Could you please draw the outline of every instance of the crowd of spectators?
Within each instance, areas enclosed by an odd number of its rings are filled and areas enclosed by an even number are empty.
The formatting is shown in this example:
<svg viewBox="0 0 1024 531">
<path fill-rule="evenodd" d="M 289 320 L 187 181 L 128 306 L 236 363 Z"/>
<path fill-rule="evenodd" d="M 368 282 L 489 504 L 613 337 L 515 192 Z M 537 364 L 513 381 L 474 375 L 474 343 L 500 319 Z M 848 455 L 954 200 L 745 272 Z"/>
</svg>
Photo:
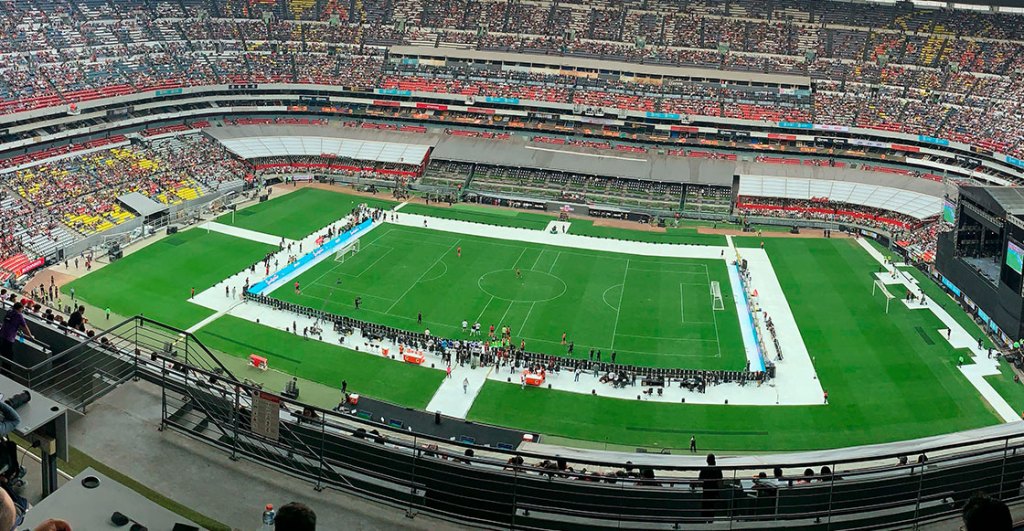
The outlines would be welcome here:
<svg viewBox="0 0 1024 531">
<path fill-rule="evenodd" d="M 902 231 L 915 230 L 925 225 L 924 221 L 898 212 L 865 206 L 829 200 L 828 198 L 794 199 L 784 198 L 739 196 L 737 200 L 736 211 L 741 216 L 753 216 L 774 217 L 788 219 L 805 219 L 878 228 L 890 231 Z"/>
<path fill-rule="evenodd" d="M 934 219 L 923 225 L 912 230 L 901 231 L 895 235 L 895 240 L 897 245 L 905 249 L 910 256 L 916 259 L 929 263 L 934 261 L 936 251 L 938 230 L 942 227 L 942 223 Z"/>
<path fill-rule="evenodd" d="M 128 2 L 114 10 L 109 4 L 60 0 L 29 0 L 0 6 L 0 53 L 7 59 L 0 68 L 0 112 L 13 112 L 151 89 L 220 83 L 291 82 L 340 85 L 362 90 L 385 88 L 570 103 L 590 107 L 778 121 L 812 121 L 950 138 L 1024 156 L 1024 91 L 1014 75 L 1024 68 L 1022 17 L 1016 15 L 801 0 L 788 0 L 765 6 L 749 0 L 728 3 L 621 0 L 547 7 L 525 3 L 483 3 L 471 0 L 423 5 L 417 1 L 345 3 L 329 0 L 248 4 L 215 0 L 204 2 Z M 600 79 L 512 71 L 492 65 L 425 66 L 385 64 L 386 46 L 404 43 L 451 44 L 477 48 L 721 69 L 810 75 L 817 94 L 786 97 L 768 90 L 745 94 L 728 85 L 601 75 Z"/>
<path fill-rule="evenodd" d="M 244 164 L 215 142 L 201 135 L 190 135 L 155 140 L 146 145 L 130 145 L 125 142 L 121 145 L 17 170 L 10 175 L 10 186 L 31 206 L 43 211 L 81 233 L 91 233 L 104 230 L 134 217 L 133 213 L 121 208 L 116 197 L 132 192 L 139 192 L 161 203 L 174 204 L 201 196 L 207 191 L 217 189 L 221 183 L 243 178 L 247 170 Z"/>
</svg>

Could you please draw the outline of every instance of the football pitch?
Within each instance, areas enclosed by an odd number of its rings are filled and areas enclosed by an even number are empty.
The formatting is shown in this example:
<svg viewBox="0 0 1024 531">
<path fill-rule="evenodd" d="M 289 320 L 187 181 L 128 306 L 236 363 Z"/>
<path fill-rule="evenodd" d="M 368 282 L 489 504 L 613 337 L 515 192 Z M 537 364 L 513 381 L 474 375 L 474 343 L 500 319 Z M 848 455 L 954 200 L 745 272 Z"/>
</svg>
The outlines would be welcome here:
<svg viewBox="0 0 1024 531">
<path fill-rule="evenodd" d="M 614 351 L 617 362 L 650 367 L 741 370 L 745 363 L 745 352 L 725 261 L 638 256 L 508 241 L 384 223 L 360 239 L 360 252 L 326 259 L 298 277 L 299 293 L 290 283 L 277 289 L 271 296 L 308 307 L 414 331 L 429 329 L 433 336 L 472 340 L 461 324 L 480 322 L 485 333 L 489 327 L 510 327 L 515 344 L 525 341 L 527 350 L 564 356 L 569 348 L 561 342 L 563 332 L 574 347 L 573 357 L 588 359 L 591 349 L 601 352 L 601 361 L 609 361 Z M 724 302 L 718 310 L 713 309 L 712 282 L 718 283 Z M 361 298 L 361 308 L 355 309 L 354 298 Z"/>
<path fill-rule="evenodd" d="M 764 246 L 822 384 L 831 397 L 827 406 L 745 406 L 624 400 L 488 381 L 474 401 L 467 420 L 537 431 L 549 442 L 632 451 L 633 447 L 684 448 L 695 434 L 702 450 L 760 452 L 829 448 L 916 438 L 996 424 L 1001 421 L 957 367 L 958 352 L 938 332 L 944 325 L 930 311 L 910 310 L 896 300 L 886 316 L 883 297 L 870 294 L 877 263 L 853 239 L 769 238 Z M 359 252 L 339 262 L 330 257 L 300 277 L 301 295 L 284 286 L 272 295 L 305 305 L 411 330 L 430 328 L 433 335 L 462 338 L 461 320 L 508 324 L 532 351 L 565 353 L 560 341 L 563 330 L 576 345 L 575 356 L 588 357 L 590 347 L 602 349 L 604 361 L 613 349 L 622 363 L 670 367 L 742 368 L 744 355 L 734 301 L 724 261 L 656 258 L 549 246 L 385 224 L 364 235 Z M 188 300 L 190 287 L 201 291 L 263 257 L 270 247 L 233 236 L 192 229 L 157 241 L 72 283 L 80 299 L 122 315 L 141 313 L 184 329 L 214 313 Z M 273 371 L 243 376 L 281 383 L 283 374 L 297 375 L 320 407 L 335 406 L 339 381 L 347 379 L 350 390 L 408 407 L 425 408 L 444 377 L 444 372 L 397 362 L 276 330 L 227 314 L 196 332 L 201 341 L 240 363 L 250 352 L 265 351 L 274 361 Z M 361 197 L 320 190 L 298 191 L 256 206 L 257 213 L 237 217 L 238 225 L 275 235 L 306 234 L 343 216 Z M 1006 372 L 986 378 L 1013 407 L 1024 410 L 1024 389 Z M 975 323 L 931 281 L 919 274 L 923 287 L 969 331 Z M 720 281 L 725 309 L 712 311 L 709 282 Z M 739 247 L 758 247 L 761 239 L 736 237 Z M 362 296 L 363 307 L 356 313 L 352 301 Z M 419 207 L 428 215 L 445 208 Z M 323 393 L 312 393 L 315 384 L 323 384 Z"/>
</svg>

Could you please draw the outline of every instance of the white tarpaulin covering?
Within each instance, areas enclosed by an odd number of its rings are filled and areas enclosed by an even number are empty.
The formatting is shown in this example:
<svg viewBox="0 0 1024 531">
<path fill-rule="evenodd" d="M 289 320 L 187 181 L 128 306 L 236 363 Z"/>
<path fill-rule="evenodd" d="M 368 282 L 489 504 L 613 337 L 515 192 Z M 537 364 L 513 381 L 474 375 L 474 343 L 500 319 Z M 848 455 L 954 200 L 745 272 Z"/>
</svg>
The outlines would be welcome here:
<svg viewBox="0 0 1024 531">
<path fill-rule="evenodd" d="M 223 139 L 221 141 L 226 148 L 244 159 L 287 156 L 309 156 L 332 155 L 359 160 L 416 165 L 422 163 L 430 146 L 423 145 L 407 144 L 312 136 L 260 136 Z"/>
</svg>

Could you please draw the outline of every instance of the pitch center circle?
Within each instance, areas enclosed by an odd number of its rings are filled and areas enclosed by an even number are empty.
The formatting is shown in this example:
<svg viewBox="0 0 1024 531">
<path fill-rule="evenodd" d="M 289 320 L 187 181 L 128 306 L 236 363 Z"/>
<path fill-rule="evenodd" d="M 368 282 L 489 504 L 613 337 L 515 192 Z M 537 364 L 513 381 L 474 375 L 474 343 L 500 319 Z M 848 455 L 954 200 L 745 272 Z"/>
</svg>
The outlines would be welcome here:
<svg viewBox="0 0 1024 531">
<path fill-rule="evenodd" d="M 531 270 L 521 270 L 522 278 L 517 278 L 514 268 L 494 271 L 482 275 L 478 282 L 479 288 L 487 294 L 499 299 L 516 302 L 544 302 L 556 299 L 566 293 L 568 287 L 562 279 L 549 273 Z"/>
</svg>

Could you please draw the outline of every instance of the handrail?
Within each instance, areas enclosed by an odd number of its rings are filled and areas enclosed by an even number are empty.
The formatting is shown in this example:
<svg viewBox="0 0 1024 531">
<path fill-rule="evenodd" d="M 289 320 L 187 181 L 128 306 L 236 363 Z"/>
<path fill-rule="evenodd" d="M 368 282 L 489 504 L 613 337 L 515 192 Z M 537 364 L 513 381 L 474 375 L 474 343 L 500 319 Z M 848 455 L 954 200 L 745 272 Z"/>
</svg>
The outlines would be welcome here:
<svg viewBox="0 0 1024 531">
<path fill-rule="evenodd" d="M 546 453 L 543 447 L 523 447 L 517 451 L 481 446 L 403 430 L 272 394 L 281 403 L 280 435 L 275 441 L 250 430 L 254 393 L 262 390 L 220 371 L 216 362 L 201 368 L 190 363 L 202 360 L 177 357 L 161 350 L 162 340 L 178 337 L 180 330 L 147 318 L 133 317 L 97 336 L 76 344 L 110 367 L 117 367 L 118 384 L 134 376 L 162 388 L 162 426 L 323 487 L 340 488 L 396 506 L 431 512 L 443 517 L 492 524 L 506 522 L 516 513 L 514 527 L 530 528 L 552 518 L 615 521 L 624 526 L 696 523 L 705 520 L 700 509 L 705 492 L 714 492 L 698 475 L 706 466 L 689 456 L 634 455 L 585 451 Z M 793 529 L 803 520 L 894 518 L 904 522 L 949 513 L 977 488 L 995 488 L 997 497 L 1020 498 L 1018 485 L 1024 470 L 1024 423 L 955 434 L 954 441 L 932 438 L 908 443 L 908 448 L 865 447 L 810 454 L 789 454 L 751 459 L 723 459 L 719 467 L 726 478 L 718 490 L 718 518 L 758 522 L 790 522 Z M 778 482 L 765 483 L 761 492 L 753 475 L 775 466 L 791 471 Z M 909 448 L 930 455 L 928 462 L 891 466 Z M 72 387 L 93 379 L 93 373 L 68 369 L 59 375 Z M 804 478 L 792 472 L 828 464 L 834 474 Z M 438 504 L 438 497 L 449 491 L 459 499 Z M 534 459 L 551 462 L 549 469 L 529 465 Z"/>
</svg>

